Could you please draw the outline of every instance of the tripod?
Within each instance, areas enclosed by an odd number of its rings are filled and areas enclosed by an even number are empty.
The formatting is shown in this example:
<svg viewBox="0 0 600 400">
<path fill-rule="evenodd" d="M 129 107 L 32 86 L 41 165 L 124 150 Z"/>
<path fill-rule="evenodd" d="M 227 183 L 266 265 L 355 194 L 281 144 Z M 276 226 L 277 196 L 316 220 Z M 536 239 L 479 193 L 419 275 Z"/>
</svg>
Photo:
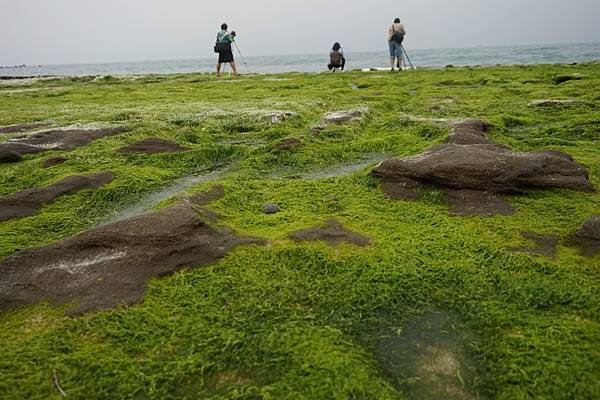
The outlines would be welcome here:
<svg viewBox="0 0 600 400">
<path fill-rule="evenodd" d="M 250 75 L 251 73 L 251 72 L 246 61 L 243 56 L 236 42 L 235 41 L 233 42 L 239 54 L 242 61 L 246 67 L 247 70 Z"/>
<path fill-rule="evenodd" d="M 403 45 L 401 45 L 401 48 L 403 53 L 406 57 L 406 58 L 408 61 L 411 68 L 412 69 L 414 70 L 415 69 L 405 49 Z"/>
</svg>

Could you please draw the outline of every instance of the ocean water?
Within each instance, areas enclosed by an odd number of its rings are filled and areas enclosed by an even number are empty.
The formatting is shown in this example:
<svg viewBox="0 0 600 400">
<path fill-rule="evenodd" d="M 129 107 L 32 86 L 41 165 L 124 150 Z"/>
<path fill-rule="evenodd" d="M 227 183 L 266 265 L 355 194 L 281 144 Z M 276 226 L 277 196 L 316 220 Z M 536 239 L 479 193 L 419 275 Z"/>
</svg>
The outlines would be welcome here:
<svg viewBox="0 0 600 400">
<path fill-rule="evenodd" d="M 570 63 L 600 60 L 600 43 L 587 43 L 544 45 L 463 48 L 447 49 L 412 50 L 407 42 L 405 47 L 409 57 L 415 67 L 443 67 L 447 65 L 461 66 L 474 65 L 497 65 Z M 199 72 L 214 72 L 216 57 L 199 59 L 102 63 L 90 64 L 52 65 L 29 66 L 17 68 L 9 67 L 0 67 L 0 76 L 76 75 L 104 75 L 163 74 Z M 246 65 L 242 61 L 239 54 L 235 51 L 239 71 L 245 73 L 318 72 L 325 71 L 329 53 L 271 56 L 245 56 Z M 387 50 L 367 52 L 346 52 L 347 70 L 387 67 L 389 62 Z"/>
</svg>

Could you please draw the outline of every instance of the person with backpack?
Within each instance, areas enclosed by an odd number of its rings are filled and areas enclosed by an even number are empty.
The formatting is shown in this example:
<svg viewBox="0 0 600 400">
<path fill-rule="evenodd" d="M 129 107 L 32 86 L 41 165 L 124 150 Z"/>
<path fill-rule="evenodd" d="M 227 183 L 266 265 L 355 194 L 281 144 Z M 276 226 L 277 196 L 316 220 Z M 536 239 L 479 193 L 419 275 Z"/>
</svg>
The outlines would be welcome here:
<svg viewBox="0 0 600 400">
<path fill-rule="evenodd" d="M 335 42 L 329 54 L 330 58 L 330 62 L 328 65 L 328 69 L 334 73 L 338 67 L 343 71 L 345 67 L 345 61 L 343 50 L 339 42 Z"/>
<path fill-rule="evenodd" d="M 399 18 L 395 18 L 393 25 L 389 28 L 388 35 L 388 39 L 390 54 L 391 69 L 393 72 L 397 65 L 398 70 L 402 70 L 403 56 L 402 43 L 406 34 L 405 28 L 401 23 Z"/>
<path fill-rule="evenodd" d="M 228 33 L 228 26 L 224 23 L 221 27 L 221 31 L 217 35 L 214 51 L 219 54 L 218 62 L 216 67 L 217 71 L 217 76 L 220 76 L 221 69 L 222 63 L 229 63 L 232 69 L 234 75 L 238 75 L 231 46 L 231 44 L 235 41 L 236 33 L 233 31 Z"/>
</svg>

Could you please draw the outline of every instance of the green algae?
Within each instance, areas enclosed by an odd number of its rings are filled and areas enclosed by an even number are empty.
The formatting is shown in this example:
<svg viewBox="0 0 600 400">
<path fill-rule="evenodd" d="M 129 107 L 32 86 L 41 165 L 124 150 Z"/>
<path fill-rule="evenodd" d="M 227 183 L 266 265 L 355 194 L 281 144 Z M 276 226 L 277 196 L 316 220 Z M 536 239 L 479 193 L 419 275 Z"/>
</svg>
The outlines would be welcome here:
<svg viewBox="0 0 600 400">
<path fill-rule="evenodd" d="M 509 197 L 519 212 L 513 217 L 473 218 L 452 217 L 435 190 L 417 202 L 394 202 L 382 195 L 367 166 L 356 171 L 347 165 L 359 164 L 372 155 L 410 156 L 444 140 L 447 129 L 430 123 L 403 121 L 403 115 L 439 118 L 482 118 L 494 125 L 490 137 L 519 151 L 546 149 L 563 150 L 588 167 L 591 181 L 600 188 L 599 63 L 574 66 L 538 66 L 421 70 L 404 73 L 289 74 L 217 80 L 214 76 L 201 74 L 94 79 L 70 78 L 28 82 L 24 85 L 3 82 L 0 94 L 0 126 L 49 120 L 60 126 L 96 124 L 127 125 L 131 131 L 71 152 L 50 152 L 27 156 L 18 164 L 0 164 L 0 195 L 50 184 L 68 175 L 112 170 L 116 181 L 102 188 L 62 198 L 32 217 L 0 223 L 0 258 L 26 248 L 52 243 L 92 227 L 189 175 L 231 164 L 231 170 L 210 183 L 200 181 L 188 191 L 194 193 L 222 184 L 225 196 L 207 206 L 222 216 L 220 222 L 241 234 L 268 238 L 269 246 L 238 249 L 215 266 L 154 280 L 142 304 L 75 318 L 65 316 L 65 309 L 46 304 L 0 313 L 0 398 L 59 398 L 51 378 L 54 369 L 70 398 L 179 399 L 206 398 L 329 398 L 336 399 L 435 398 L 419 387 L 419 373 L 411 363 L 410 340 L 429 314 L 442 310 L 456 322 L 433 323 L 432 334 L 454 330 L 458 333 L 448 342 L 470 368 L 462 379 L 469 395 L 502 399 L 551 398 L 594 398 L 600 390 L 600 299 L 598 258 L 583 258 L 578 251 L 560 244 L 555 259 L 513 253 L 511 249 L 529 245 L 522 232 L 567 237 L 590 215 L 600 211 L 600 195 L 561 190 L 529 192 Z M 372 239 L 369 247 L 290 242 L 289 233 L 321 224 L 332 218 Z M 191 152 L 163 155 L 122 155 L 115 150 L 145 137 L 161 137 L 192 148 Z M 328 112 L 366 106 L 371 110 L 362 121 L 310 130 Z M 382 362 L 382 334 L 397 334 L 399 340 L 383 341 L 409 356 Z M 578 105 L 564 108 L 535 108 L 527 105 L 535 99 L 575 99 Z M 298 115 L 276 123 L 242 110 L 287 110 Z M 287 136 L 301 138 L 302 145 L 286 152 L 275 145 Z M 70 160 L 50 169 L 42 169 L 43 160 L 58 155 Z M 260 209 L 265 202 L 278 203 L 281 213 L 265 216 Z M 281 173 L 323 179 L 275 179 Z M 234 144 L 239 140 L 262 142 L 261 148 Z M 557 84 L 555 77 L 583 76 Z M 3 135 L 1 141 L 18 135 Z"/>
</svg>

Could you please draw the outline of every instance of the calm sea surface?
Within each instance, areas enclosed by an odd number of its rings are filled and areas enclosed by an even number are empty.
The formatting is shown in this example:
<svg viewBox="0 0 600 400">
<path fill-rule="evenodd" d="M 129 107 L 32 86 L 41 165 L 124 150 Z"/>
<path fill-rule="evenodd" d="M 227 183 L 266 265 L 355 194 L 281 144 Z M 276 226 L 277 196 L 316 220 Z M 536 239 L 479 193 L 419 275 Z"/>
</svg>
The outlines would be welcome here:
<svg viewBox="0 0 600 400">
<path fill-rule="evenodd" d="M 422 50 L 411 50 L 409 44 L 405 46 L 411 61 L 417 67 L 443 67 L 450 64 L 457 66 L 474 65 L 494 65 L 568 63 L 600 60 L 600 43 L 582 43 L 575 44 L 541 45 L 502 47 L 483 47 L 456 49 Z M 214 70 L 215 58 L 199 59 L 105 63 L 87 64 L 29 66 L 20 68 L 0 68 L 0 76 L 72 75 L 91 75 L 160 74 L 203 72 L 210 72 Z M 328 60 L 328 53 L 316 54 L 269 56 L 254 57 L 246 56 L 247 68 L 235 51 L 240 71 L 244 73 L 317 72 L 324 71 Z M 346 53 L 347 69 L 359 69 L 388 66 L 388 55 L 386 51 L 363 52 L 348 52 Z"/>
</svg>

